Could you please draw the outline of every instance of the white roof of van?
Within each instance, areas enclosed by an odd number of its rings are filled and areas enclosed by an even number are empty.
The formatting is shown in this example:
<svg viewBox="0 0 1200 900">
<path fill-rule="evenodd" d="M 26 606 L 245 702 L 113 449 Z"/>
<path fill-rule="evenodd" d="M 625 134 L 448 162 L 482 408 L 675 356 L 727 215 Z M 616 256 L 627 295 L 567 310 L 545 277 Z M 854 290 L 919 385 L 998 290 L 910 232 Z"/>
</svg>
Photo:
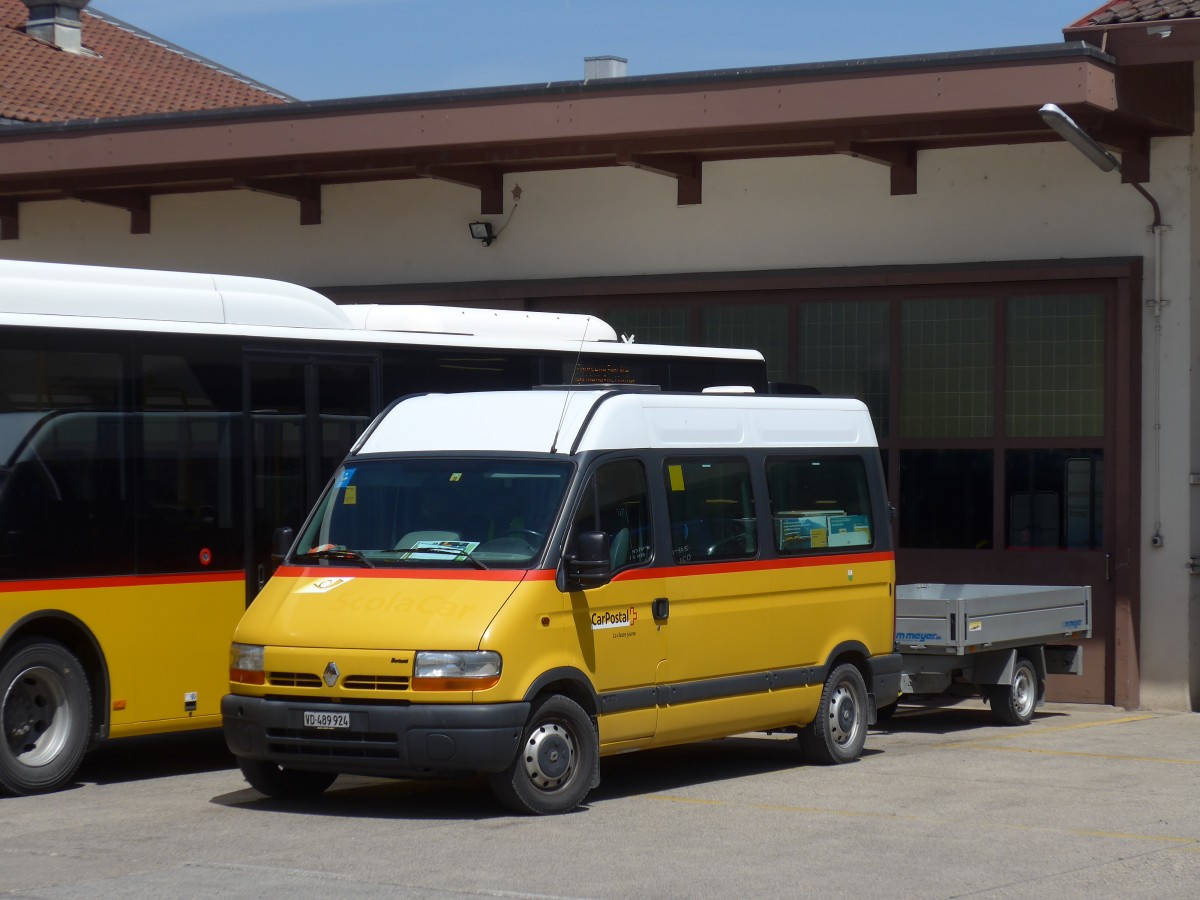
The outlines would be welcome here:
<svg viewBox="0 0 1200 900">
<path fill-rule="evenodd" d="M 878 445 L 866 406 L 859 400 L 827 397 L 731 394 L 682 394 L 576 389 L 432 394 L 408 398 L 397 404 L 368 432 L 356 453 L 374 453 L 460 451 L 570 453 L 594 450 L 658 448 L 699 448 L 872 447 Z"/>
</svg>

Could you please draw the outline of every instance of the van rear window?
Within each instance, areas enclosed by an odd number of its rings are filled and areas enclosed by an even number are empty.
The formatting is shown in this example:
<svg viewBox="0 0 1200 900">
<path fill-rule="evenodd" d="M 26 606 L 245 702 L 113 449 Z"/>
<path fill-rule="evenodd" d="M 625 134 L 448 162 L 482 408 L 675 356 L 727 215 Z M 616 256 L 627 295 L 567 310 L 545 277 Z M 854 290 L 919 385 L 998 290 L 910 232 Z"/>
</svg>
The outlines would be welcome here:
<svg viewBox="0 0 1200 900">
<path fill-rule="evenodd" d="M 867 475 L 862 459 L 856 456 L 805 456 L 793 458 L 775 458 L 768 460 L 767 467 L 773 534 L 777 551 L 782 554 L 870 548 L 875 542 Z"/>
</svg>

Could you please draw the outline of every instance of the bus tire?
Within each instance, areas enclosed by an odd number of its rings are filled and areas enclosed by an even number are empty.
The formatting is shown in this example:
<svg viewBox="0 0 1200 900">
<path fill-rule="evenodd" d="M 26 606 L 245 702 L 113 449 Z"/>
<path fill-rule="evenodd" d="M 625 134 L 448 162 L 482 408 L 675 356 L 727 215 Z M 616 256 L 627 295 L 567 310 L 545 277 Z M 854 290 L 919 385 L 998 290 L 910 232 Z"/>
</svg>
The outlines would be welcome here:
<svg viewBox="0 0 1200 900">
<path fill-rule="evenodd" d="M 1018 655 L 1010 684 L 995 686 L 989 691 L 988 697 L 993 715 L 1002 725 L 1019 726 L 1027 724 L 1032 720 L 1040 690 L 1040 686 L 1037 673 L 1033 664 L 1027 657 Z"/>
<path fill-rule="evenodd" d="M 16 645 L 0 665 L 0 787 L 12 794 L 25 795 L 57 791 L 73 779 L 89 745 L 91 736 L 91 690 L 86 673 L 78 659 L 61 643 L 43 639 L 32 639 Z"/>
<path fill-rule="evenodd" d="M 863 749 L 868 729 L 868 697 L 865 683 L 857 667 L 846 662 L 835 667 L 826 679 L 816 717 L 799 731 L 799 742 L 806 759 L 824 765 L 844 764 L 856 760 Z"/>
<path fill-rule="evenodd" d="M 268 761 L 242 757 L 238 757 L 239 767 L 245 779 L 255 790 L 271 798 L 287 800 L 296 800 L 314 797 L 325 791 L 337 778 L 337 773 L 290 769 Z"/>
<path fill-rule="evenodd" d="M 566 696 L 554 694 L 546 697 L 534 705 L 524 732 L 520 750 L 506 770 L 488 776 L 492 791 L 504 806 L 515 812 L 541 815 L 567 812 L 579 806 L 598 779 L 599 742 L 596 726 L 581 706 Z"/>
</svg>

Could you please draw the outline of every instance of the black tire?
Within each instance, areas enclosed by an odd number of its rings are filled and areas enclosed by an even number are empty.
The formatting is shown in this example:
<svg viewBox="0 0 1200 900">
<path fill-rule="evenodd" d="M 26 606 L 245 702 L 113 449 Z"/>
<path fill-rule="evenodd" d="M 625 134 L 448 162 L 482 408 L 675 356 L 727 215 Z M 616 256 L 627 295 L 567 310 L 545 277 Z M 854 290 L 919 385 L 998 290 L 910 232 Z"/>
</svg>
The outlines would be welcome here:
<svg viewBox="0 0 1200 900">
<path fill-rule="evenodd" d="M 1002 724 L 1010 726 L 1019 726 L 1027 724 L 1032 720 L 1042 688 L 1034 665 L 1027 657 L 1019 656 L 1014 667 L 1011 684 L 994 686 L 989 693 L 989 701 L 994 718 Z"/>
<path fill-rule="evenodd" d="M 816 717 L 799 731 L 799 743 L 806 758 L 818 764 L 831 765 L 852 762 L 861 755 L 868 729 L 868 696 L 865 683 L 859 670 L 852 664 L 845 663 L 835 667 L 827 677 Z"/>
<path fill-rule="evenodd" d="M 577 703 L 563 695 L 550 695 L 534 705 L 524 732 L 521 748 L 508 768 L 488 776 L 492 791 L 503 805 L 516 812 L 542 815 L 568 812 L 577 807 L 598 782 L 599 741 L 595 723 Z"/>
<path fill-rule="evenodd" d="M 289 769 L 268 761 L 239 757 L 238 764 L 246 781 L 256 790 L 265 795 L 276 799 L 293 800 L 315 797 L 327 789 L 337 779 L 337 773 L 332 773 Z"/>
<path fill-rule="evenodd" d="M 79 660 L 63 645 L 50 640 L 32 640 L 16 645 L 0 666 L 0 787 L 11 794 L 26 795 L 59 790 L 74 778 L 91 740 L 91 691 L 87 677 Z"/>
</svg>

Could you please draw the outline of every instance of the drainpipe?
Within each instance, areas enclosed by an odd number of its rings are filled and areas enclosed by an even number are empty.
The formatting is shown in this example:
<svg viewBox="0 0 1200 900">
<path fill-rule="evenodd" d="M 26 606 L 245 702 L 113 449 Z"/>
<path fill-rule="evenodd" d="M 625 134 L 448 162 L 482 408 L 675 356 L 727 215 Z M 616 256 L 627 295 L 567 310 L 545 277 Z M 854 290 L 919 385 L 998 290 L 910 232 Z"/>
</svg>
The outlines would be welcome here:
<svg viewBox="0 0 1200 900">
<path fill-rule="evenodd" d="M 1164 545 L 1161 523 L 1161 345 L 1162 334 L 1161 311 L 1167 301 L 1163 299 L 1162 284 L 1162 234 L 1171 227 L 1162 223 L 1160 206 L 1153 196 L 1139 183 L 1131 182 L 1132 186 L 1150 203 L 1153 213 L 1153 223 L 1148 229 L 1154 236 L 1154 295 L 1146 304 L 1152 311 L 1154 318 L 1155 381 L 1151 399 L 1152 405 L 1154 452 L 1154 532 L 1150 540 L 1151 547 L 1160 548 Z M 1039 114 L 1051 128 L 1104 172 L 1120 171 L 1120 161 L 1095 141 L 1055 104 L 1048 103 L 1041 107 Z"/>
</svg>

